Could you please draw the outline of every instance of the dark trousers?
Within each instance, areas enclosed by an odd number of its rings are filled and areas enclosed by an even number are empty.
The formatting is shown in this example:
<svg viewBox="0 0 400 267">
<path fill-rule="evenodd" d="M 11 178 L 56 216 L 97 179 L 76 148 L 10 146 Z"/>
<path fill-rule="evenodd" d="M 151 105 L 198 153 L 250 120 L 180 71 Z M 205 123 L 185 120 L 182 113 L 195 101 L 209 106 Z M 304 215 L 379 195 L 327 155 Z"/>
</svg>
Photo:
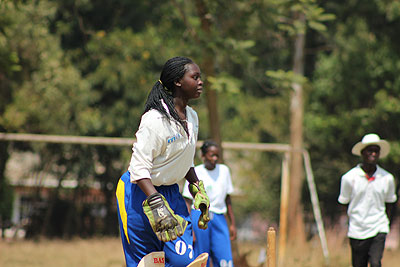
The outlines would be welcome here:
<svg viewBox="0 0 400 267">
<path fill-rule="evenodd" d="M 381 267 L 381 261 L 385 245 L 386 233 L 379 233 L 374 237 L 362 240 L 350 238 L 350 243 L 352 254 L 352 263 L 353 267 L 368 267 L 368 261 L 371 267 Z"/>
</svg>

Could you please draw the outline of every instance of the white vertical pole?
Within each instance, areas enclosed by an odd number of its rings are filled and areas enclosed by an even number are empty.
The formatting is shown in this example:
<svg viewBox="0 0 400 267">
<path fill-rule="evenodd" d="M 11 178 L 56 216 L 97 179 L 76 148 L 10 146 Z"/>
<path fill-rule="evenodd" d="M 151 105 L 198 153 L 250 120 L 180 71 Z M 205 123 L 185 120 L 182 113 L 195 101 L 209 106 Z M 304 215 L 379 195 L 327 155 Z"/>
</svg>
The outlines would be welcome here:
<svg viewBox="0 0 400 267">
<path fill-rule="evenodd" d="M 309 154 L 307 150 L 303 150 L 303 154 L 306 174 L 307 178 L 308 185 L 310 192 L 313 209 L 315 219 L 317 226 L 321 244 L 323 252 L 325 258 L 325 262 L 328 266 L 329 262 L 329 255 L 326 237 L 325 234 L 323 222 L 320 210 L 319 202 L 313 175 Z"/>
</svg>

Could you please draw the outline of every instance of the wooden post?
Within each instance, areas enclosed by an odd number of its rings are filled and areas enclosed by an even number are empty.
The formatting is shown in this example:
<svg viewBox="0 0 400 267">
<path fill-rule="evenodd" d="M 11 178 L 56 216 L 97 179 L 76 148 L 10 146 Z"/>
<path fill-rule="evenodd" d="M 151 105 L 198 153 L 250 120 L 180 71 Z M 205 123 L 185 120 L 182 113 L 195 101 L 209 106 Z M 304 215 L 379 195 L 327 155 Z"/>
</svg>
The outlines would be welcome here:
<svg viewBox="0 0 400 267">
<path fill-rule="evenodd" d="M 267 267 L 276 267 L 276 233 L 274 228 L 272 227 L 271 226 L 268 230 L 267 237 Z"/>
<path fill-rule="evenodd" d="M 289 152 L 285 152 L 282 162 L 281 186 L 281 197 L 280 212 L 279 233 L 278 256 L 278 260 L 279 266 L 283 266 L 283 261 L 285 257 L 286 248 L 287 240 L 287 229 L 288 221 L 287 223 L 288 214 L 289 192 L 289 182 L 290 184 L 289 177 L 290 177 L 289 170 L 290 154 Z"/>
</svg>

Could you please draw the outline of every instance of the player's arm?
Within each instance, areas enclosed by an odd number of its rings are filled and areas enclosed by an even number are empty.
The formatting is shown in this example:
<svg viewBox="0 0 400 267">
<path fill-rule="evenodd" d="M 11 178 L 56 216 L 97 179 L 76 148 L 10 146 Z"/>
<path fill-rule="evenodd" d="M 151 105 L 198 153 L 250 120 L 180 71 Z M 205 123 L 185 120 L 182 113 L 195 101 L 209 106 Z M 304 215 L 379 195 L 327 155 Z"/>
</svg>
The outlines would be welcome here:
<svg viewBox="0 0 400 267">
<path fill-rule="evenodd" d="M 194 169 L 194 167 L 191 167 L 187 173 L 185 177 L 185 179 L 190 183 L 188 184 L 194 183 L 198 184 L 199 180 Z"/>
<path fill-rule="evenodd" d="M 227 195 L 225 199 L 225 201 L 227 208 L 227 215 L 229 222 L 229 228 L 230 236 L 231 240 L 235 240 L 237 235 L 237 230 L 235 222 L 235 219 L 233 211 L 231 199 L 230 195 Z"/>
<path fill-rule="evenodd" d="M 149 196 L 157 192 L 150 178 L 142 178 L 144 179 L 137 180 L 137 184 L 142 191 L 147 195 L 145 196 Z"/>
</svg>

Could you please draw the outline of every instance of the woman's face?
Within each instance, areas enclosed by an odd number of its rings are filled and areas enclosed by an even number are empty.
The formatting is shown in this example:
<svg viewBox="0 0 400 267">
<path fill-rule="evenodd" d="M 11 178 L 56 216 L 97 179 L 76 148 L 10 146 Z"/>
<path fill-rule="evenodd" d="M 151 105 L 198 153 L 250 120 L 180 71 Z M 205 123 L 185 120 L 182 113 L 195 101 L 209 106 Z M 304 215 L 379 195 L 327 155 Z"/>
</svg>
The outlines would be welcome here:
<svg viewBox="0 0 400 267">
<path fill-rule="evenodd" d="M 199 98 L 203 90 L 203 82 L 201 79 L 201 72 L 199 67 L 195 63 L 191 63 L 186 66 L 187 70 L 183 77 L 180 80 L 177 84 L 177 96 L 180 96 L 188 100 L 191 99 Z"/>
<path fill-rule="evenodd" d="M 215 169 L 217 163 L 219 158 L 219 148 L 215 146 L 210 146 L 208 149 L 206 154 L 204 155 L 203 156 L 204 166 L 205 164 L 206 169 L 211 170 Z"/>
</svg>

